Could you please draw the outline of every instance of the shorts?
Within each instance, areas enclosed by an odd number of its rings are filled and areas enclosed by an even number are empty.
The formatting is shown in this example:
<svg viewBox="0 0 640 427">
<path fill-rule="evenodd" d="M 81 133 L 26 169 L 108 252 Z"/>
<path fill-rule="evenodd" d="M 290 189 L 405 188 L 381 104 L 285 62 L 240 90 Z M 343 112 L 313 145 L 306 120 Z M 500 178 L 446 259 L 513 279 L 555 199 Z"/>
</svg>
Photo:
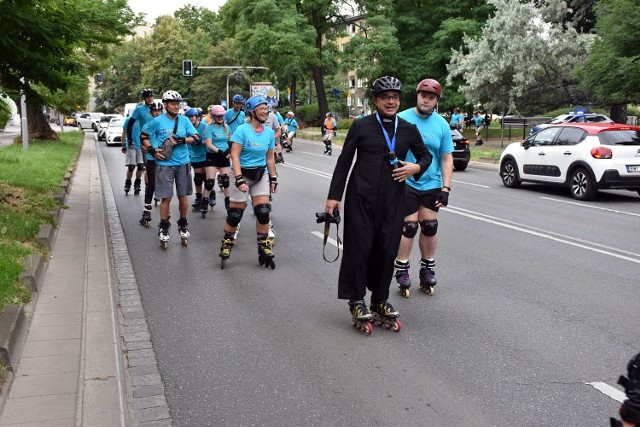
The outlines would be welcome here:
<svg viewBox="0 0 640 427">
<path fill-rule="evenodd" d="M 422 191 L 416 189 L 407 184 L 405 187 L 405 217 L 413 214 L 419 211 L 420 206 L 426 207 L 426 208 L 438 213 L 439 209 L 435 206 L 437 198 L 442 189 L 433 189 Z"/>
<path fill-rule="evenodd" d="M 231 202 L 245 203 L 248 199 L 248 195 L 251 195 L 252 197 L 270 195 L 270 183 L 268 174 L 266 171 L 260 181 L 255 181 L 245 177 L 243 178 L 249 187 L 249 191 L 246 193 L 241 192 L 235 185 L 233 182 L 229 187 L 230 193 L 229 197 Z"/>
<path fill-rule="evenodd" d="M 289 131 L 287 134 L 288 139 L 293 139 L 294 135 L 295 137 L 296 132 L 294 131 Z"/>
<path fill-rule="evenodd" d="M 156 170 L 155 195 L 159 198 L 170 198 L 174 196 L 173 188 L 175 183 L 175 185 L 177 196 L 180 197 L 191 195 L 193 190 L 191 175 L 191 167 L 190 163 L 185 165 L 177 166 L 165 166 L 157 165 Z"/>
<path fill-rule="evenodd" d="M 206 161 L 201 161 L 203 162 L 192 162 L 191 164 L 193 169 L 198 169 L 205 168 L 206 166 Z"/>
<path fill-rule="evenodd" d="M 325 130 L 323 140 L 324 141 L 328 142 L 332 142 L 333 136 L 334 138 L 334 131 L 332 130 Z"/>
<path fill-rule="evenodd" d="M 125 166 L 134 166 L 140 164 L 144 164 L 144 157 L 141 149 L 127 149 L 125 161 Z"/>
<path fill-rule="evenodd" d="M 230 167 L 230 159 L 220 153 L 215 153 L 207 152 L 206 159 L 205 163 L 206 167 L 215 167 L 219 168 L 226 167 Z"/>
<path fill-rule="evenodd" d="M 483 128 L 483 127 L 481 124 L 480 126 L 476 126 L 476 136 L 479 136 L 481 131 Z"/>
</svg>

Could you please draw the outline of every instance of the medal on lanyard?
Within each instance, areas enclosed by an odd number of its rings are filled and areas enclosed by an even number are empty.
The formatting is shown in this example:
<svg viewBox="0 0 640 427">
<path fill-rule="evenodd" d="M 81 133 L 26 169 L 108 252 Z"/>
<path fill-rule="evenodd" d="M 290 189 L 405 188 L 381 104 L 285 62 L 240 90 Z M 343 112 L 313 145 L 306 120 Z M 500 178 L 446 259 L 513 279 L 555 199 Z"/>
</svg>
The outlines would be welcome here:
<svg viewBox="0 0 640 427">
<path fill-rule="evenodd" d="M 394 130 L 394 135 L 392 139 L 389 138 L 389 136 L 380 119 L 378 112 L 376 112 L 376 118 L 380 125 L 387 144 L 389 149 L 388 158 L 389 158 L 389 162 L 393 167 L 395 169 L 399 167 L 398 160 L 395 153 L 395 145 L 396 141 L 398 120 L 397 116 L 395 117 Z"/>
</svg>

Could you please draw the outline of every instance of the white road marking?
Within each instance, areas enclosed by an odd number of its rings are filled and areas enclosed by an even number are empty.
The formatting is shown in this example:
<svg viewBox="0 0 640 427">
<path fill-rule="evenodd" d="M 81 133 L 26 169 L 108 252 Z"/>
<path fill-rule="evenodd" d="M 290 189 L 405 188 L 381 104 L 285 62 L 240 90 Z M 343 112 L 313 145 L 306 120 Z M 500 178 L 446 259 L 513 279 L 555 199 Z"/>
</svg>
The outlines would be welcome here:
<svg viewBox="0 0 640 427">
<path fill-rule="evenodd" d="M 582 203 L 564 200 L 547 197 L 540 197 L 543 199 L 556 202 L 574 205 L 593 209 L 602 210 L 609 212 L 627 215 L 636 216 L 640 217 L 640 214 L 607 208 L 596 206 L 594 206 Z"/>
<path fill-rule="evenodd" d="M 333 238 L 328 238 L 327 242 L 333 245 L 334 246 L 338 247 L 339 250 L 342 246 L 337 244 L 336 240 L 332 239 Z M 310 233 L 322 239 L 324 239 L 324 234 L 320 232 L 316 231 L 313 231 Z"/>
<path fill-rule="evenodd" d="M 492 188 L 489 186 L 473 183 L 465 182 L 464 181 L 452 180 L 452 182 L 459 183 L 461 184 L 473 186 L 485 188 Z"/>
<path fill-rule="evenodd" d="M 586 382 L 585 384 L 589 385 L 593 387 L 602 393 L 617 401 L 621 403 L 626 399 L 626 394 L 614 387 L 606 383 L 602 382 Z"/>
<path fill-rule="evenodd" d="M 282 163 L 277 167 L 286 167 L 298 170 L 304 172 L 308 173 L 325 178 L 330 179 L 332 178 L 332 174 L 301 166 L 296 165 L 289 163 Z"/>
</svg>

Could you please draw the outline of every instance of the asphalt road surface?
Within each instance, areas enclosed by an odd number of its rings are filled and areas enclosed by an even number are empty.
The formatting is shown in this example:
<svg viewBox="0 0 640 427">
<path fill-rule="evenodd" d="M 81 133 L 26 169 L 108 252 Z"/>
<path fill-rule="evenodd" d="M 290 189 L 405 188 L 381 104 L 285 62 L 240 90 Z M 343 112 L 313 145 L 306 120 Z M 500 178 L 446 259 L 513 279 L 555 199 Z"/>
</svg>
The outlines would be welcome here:
<svg viewBox="0 0 640 427">
<path fill-rule="evenodd" d="M 391 300 L 402 315 L 403 329 L 398 333 L 378 328 L 368 337 L 352 327 L 346 302 L 337 299 L 338 262 L 331 264 L 322 261 L 322 226 L 315 223 L 314 212 L 323 210 L 336 157 L 324 157 L 322 142 L 299 142 L 278 168 L 280 186 L 274 198 L 273 221 L 276 229 L 275 270 L 259 267 L 252 211 L 246 210 L 239 237 L 225 269 L 221 271 L 218 255 L 225 215 L 219 191 L 219 205 L 204 219 L 189 212 L 190 246 L 181 247 L 177 229 L 177 200 L 172 203 L 173 224 L 168 251 L 161 251 L 157 235 L 158 210 L 154 209 L 151 229 L 138 225 L 143 206 L 143 196 L 124 195 L 124 156 L 118 148 L 100 145 L 105 158 L 175 425 L 186 426 L 361 426 L 590 426 L 605 425 L 617 411 L 620 386 L 614 384 L 631 357 L 640 350 L 640 233 L 640 198 L 636 192 L 606 191 L 595 202 L 574 202 L 566 189 L 529 185 L 514 190 L 503 187 L 496 171 L 473 167 L 454 174 L 449 207 L 440 213 L 436 295 L 429 297 L 417 290 L 419 254 L 415 246 L 411 274 L 414 285 L 410 299 L 402 299 L 394 289 Z M 335 256 L 336 246 L 327 245 L 327 257 Z"/>
</svg>

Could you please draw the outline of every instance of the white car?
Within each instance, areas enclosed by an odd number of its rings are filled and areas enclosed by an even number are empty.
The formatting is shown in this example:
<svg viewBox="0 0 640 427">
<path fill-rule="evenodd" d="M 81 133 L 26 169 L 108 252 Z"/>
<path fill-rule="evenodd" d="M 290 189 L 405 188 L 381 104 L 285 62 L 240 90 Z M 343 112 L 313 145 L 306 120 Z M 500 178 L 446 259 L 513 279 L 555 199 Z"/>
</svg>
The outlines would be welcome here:
<svg viewBox="0 0 640 427">
<path fill-rule="evenodd" d="M 125 118 L 119 114 L 108 114 L 102 116 L 98 124 L 98 133 L 97 137 L 98 141 L 106 140 L 106 130 L 109 124 L 112 119 L 120 119 Z"/>
<path fill-rule="evenodd" d="M 106 142 L 107 146 L 114 145 L 122 146 L 122 135 L 125 118 L 113 118 L 109 123 L 106 129 Z"/>
<path fill-rule="evenodd" d="M 530 136 L 521 143 L 513 143 L 506 147 L 501 156 L 499 173 L 504 185 L 511 188 L 519 187 L 522 182 L 531 182 L 557 185 L 569 188 L 572 196 L 579 200 L 589 200 L 594 198 L 600 189 L 625 189 L 640 192 L 640 127 L 616 124 L 598 123 L 567 123 L 548 127 Z"/>
<path fill-rule="evenodd" d="M 98 128 L 98 124 L 100 119 L 104 114 L 99 112 L 97 113 L 84 113 L 76 115 L 76 120 L 77 126 L 79 130 L 86 129 L 92 129 L 97 132 Z"/>
</svg>

